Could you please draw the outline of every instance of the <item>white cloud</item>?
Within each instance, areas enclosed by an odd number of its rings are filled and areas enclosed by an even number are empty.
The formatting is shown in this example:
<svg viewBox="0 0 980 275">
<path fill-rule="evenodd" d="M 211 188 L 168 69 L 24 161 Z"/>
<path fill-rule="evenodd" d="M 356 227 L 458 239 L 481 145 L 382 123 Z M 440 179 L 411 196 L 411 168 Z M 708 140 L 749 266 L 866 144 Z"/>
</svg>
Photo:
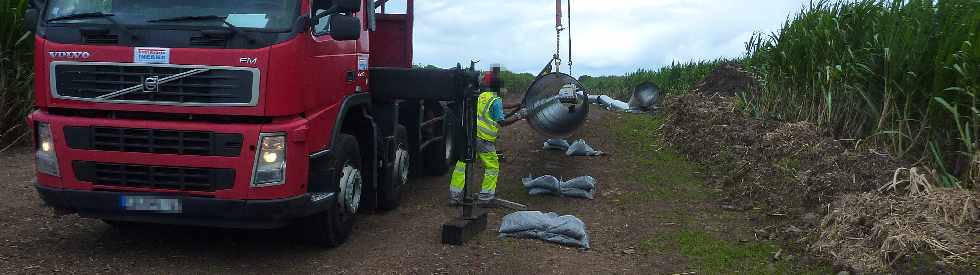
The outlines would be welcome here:
<svg viewBox="0 0 980 275">
<path fill-rule="evenodd" d="M 771 32 L 777 30 L 789 15 L 798 12 L 807 0 L 749 0 L 745 1 L 709 0 L 572 0 L 572 22 L 574 73 L 596 75 L 626 73 L 640 68 L 655 69 L 672 62 L 725 57 L 737 57 L 744 54 L 744 44 L 754 32 Z M 523 72 L 536 72 L 548 61 L 555 50 L 554 11 L 554 0 L 416 0 L 415 63 L 447 67 L 474 59 L 482 60 L 482 64 L 499 63 L 511 70 Z M 567 59 L 567 33 L 563 32 L 562 58 Z"/>
</svg>

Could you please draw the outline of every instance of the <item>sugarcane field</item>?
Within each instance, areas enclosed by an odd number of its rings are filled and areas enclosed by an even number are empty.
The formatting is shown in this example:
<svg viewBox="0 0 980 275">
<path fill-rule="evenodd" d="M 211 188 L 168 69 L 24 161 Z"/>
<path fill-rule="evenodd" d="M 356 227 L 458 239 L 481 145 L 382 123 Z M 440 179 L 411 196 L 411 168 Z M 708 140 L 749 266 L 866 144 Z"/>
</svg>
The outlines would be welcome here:
<svg viewBox="0 0 980 275">
<path fill-rule="evenodd" d="M 483 1 L 413 0 L 4 0 L 0 6 L 0 172 L 0 274 L 944 274 L 980 274 L 980 0 L 760 0 L 756 1 L 580 0 Z"/>
</svg>

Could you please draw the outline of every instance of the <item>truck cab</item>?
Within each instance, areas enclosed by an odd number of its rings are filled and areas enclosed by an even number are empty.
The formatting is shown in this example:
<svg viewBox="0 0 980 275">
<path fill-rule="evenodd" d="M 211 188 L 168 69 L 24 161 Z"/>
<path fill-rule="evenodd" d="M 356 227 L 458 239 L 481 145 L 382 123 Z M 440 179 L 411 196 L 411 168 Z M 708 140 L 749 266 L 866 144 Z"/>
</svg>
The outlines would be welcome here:
<svg viewBox="0 0 980 275">
<path fill-rule="evenodd" d="M 246 228 L 275 228 L 295 224 L 311 242 L 334 247 L 346 241 L 355 215 L 368 209 L 390 210 L 399 206 L 400 190 L 411 176 L 442 175 L 454 164 L 457 122 L 446 97 L 390 96 L 411 93 L 390 80 L 372 77 L 372 72 L 411 72 L 412 56 L 413 0 L 402 0 L 403 14 L 385 13 L 390 1 L 358 0 L 34 0 L 27 12 L 27 27 L 35 32 L 35 110 L 27 119 L 35 131 L 36 188 L 46 204 L 58 210 L 102 220 L 116 227 L 139 223 Z"/>
</svg>

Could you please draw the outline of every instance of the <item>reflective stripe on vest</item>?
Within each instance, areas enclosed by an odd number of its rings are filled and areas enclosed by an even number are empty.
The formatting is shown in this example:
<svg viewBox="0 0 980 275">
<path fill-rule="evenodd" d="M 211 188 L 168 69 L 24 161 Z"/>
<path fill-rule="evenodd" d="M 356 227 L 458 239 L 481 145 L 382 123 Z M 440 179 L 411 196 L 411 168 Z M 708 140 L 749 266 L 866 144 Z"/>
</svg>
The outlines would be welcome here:
<svg viewBox="0 0 980 275">
<path fill-rule="evenodd" d="M 477 107 L 477 135 L 480 139 L 492 142 L 495 142 L 498 135 L 498 123 L 489 115 L 491 114 L 490 109 L 492 106 L 493 102 L 500 99 L 491 92 L 482 92 L 479 97 Z"/>
</svg>

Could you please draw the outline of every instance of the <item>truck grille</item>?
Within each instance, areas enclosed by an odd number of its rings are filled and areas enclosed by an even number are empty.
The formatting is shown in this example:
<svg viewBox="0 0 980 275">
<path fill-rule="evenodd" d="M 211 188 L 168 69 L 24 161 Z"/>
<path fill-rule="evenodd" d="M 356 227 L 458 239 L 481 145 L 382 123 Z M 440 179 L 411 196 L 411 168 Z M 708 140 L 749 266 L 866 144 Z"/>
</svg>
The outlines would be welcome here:
<svg viewBox="0 0 980 275">
<path fill-rule="evenodd" d="M 107 127 L 83 127 L 69 126 L 64 129 L 66 142 L 70 148 L 74 149 L 108 151 L 187 155 L 212 156 L 238 156 L 241 151 L 243 138 L 242 134 L 230 134 L 199 131 L 186 131 L 147 129 L 117 128 Z"/>
<path fill-rule="evenodd" d="M 232 169 L 173 167 L 106 163 L 87 161 L 73 161 L 76 179 L 103 186 L 144 188 L 170 190 L 189 191 L 203 191 L 210 192 L 232 188 L 236 171 Z"/>
<path fill-rule="evenodd" d="M 257 69 L 250 68 L 193 66 L 161 64 L 150 65 L 125 63 L 83 62 L 59 62 L 52 62 L 51 77 L 53 96 L 57 98 L 77 100 L 105 102 L 150 104 L 204 106 L 252 106 L 257 105 L 259 73 Z M 156 86 L 148 85 L 150 91 L 145 90 L 144 84 L 148 78 L 160 79 L 198 69 L 208 70 Z M 125 89 L 137 87 L 134 91 L 113 97 L 100 99 L 99 97 Z"/>
</svg>

